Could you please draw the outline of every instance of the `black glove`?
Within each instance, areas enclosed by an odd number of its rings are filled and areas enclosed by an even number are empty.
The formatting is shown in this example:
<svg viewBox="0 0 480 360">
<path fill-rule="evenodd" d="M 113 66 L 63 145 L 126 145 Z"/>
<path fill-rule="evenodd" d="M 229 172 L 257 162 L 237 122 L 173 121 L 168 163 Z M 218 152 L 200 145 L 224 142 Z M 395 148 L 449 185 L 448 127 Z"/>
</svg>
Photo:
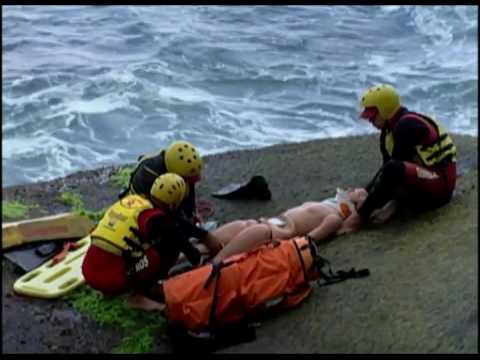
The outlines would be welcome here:
<svg viewBox="0 0 480 360">
<path fill-rule="evenodd" d="M 179 241 L 179 250 L 185 255 L 188 260 L 192 265 L 196 266 L 200 264 L 201 256 L 199 250 L 190 243 L 187 238 L 182 236 L 182 237 Z"/>
</svg>

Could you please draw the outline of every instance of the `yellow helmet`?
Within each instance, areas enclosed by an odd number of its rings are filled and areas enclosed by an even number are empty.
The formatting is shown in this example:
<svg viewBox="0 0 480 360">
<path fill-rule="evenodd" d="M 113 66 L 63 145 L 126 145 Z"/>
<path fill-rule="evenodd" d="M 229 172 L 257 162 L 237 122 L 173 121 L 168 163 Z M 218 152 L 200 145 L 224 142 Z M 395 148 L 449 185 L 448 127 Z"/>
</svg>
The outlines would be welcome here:
<svg viewBox="0 0 480 360">
<path fill-rule="evenodd" d="M 199 177 L 201 173 L 203 162 L 201 157 L 193 145 L 185 141 L 178 141 L 171 144 L 165 151 L 165 164 L 168 171 L 179 175 L 186 178 L 191 177 Z"/>
<path fill-rule="evenodd" d="M 371 113 L 372 108 L 376 109 L 382 118 L 385 120 L 390 120 L 400 107 L 400 98 L 396 90 L 390 85 L 383 84 L 381 85 L 377 85 L 370 88 L 363 94 L 360 101 L 360 105 L 362 109 L 361 118 L 369 118 Z"/>
<path fill-rule="evenodd" d="M 158 200 L 168 205 L 172 209 L 177 209 L 183 200 L 185 196 L 186 192 L 186 185 L 184 179 L 180 176 L 176 174 L 172 173 L 166 173 L 156 178 L 152 186 L 150 191 L 150 195 L 154 200 Z"/>
</svg>

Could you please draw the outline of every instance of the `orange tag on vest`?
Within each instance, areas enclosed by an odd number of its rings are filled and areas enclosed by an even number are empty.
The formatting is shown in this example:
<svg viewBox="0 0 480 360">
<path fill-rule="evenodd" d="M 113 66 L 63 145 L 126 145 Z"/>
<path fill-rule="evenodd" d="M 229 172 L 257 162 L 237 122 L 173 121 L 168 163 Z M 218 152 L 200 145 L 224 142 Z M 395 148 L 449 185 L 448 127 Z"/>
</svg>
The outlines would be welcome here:
<svg viewBox="0 0 480 360">
<path fill-rule="evenodd" d="M 344 219 L 350 216 L 352 212 L 351 211 L 349 207 L 346 203 L 340 203 L 339 206 L 341 212 L 344 218 Z"/>
</svg>

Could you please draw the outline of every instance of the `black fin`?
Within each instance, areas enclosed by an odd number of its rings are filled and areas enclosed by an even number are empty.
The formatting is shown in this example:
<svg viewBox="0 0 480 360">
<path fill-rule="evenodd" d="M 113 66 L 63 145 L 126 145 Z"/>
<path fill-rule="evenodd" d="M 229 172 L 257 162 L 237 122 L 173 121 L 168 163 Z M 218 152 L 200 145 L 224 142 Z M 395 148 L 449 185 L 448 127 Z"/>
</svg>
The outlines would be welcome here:
<svg viewBox="0 0 480 360">
<path fill-rule="evenodd" d="M 252 177 L 248 182 L 230 184 L 211 194 L 213 197 L 227 199 L 242 199 L 246 200 L 250 199 L 265 200 L 271 200 L 272 196 L 267 183 L 266 179 L 262 176 L 257 175 Z"/>
</svg>

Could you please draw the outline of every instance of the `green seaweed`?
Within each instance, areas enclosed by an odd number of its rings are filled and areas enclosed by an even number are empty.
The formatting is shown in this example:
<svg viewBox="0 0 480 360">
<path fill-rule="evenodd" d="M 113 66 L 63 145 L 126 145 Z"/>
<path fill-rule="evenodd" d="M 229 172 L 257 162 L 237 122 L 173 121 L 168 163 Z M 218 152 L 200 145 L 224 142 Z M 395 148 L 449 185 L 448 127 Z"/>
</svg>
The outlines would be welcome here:
<svg viewBox="0 0 480 360">
<path fill-rule="evenodd" d="M 115 353 L 144 353 L 150 351 L 154 343 L 155 335 L 165 326 L 165 320 L 157 313 L 152 313 L 130 308 L 125 304 L 125 296 L 121 296 L 109 298 L 105 297 L 98 292 L 85 285 L 68 295 L 67 299 L 71 302 L 74 308 L 90 317 L 101 325 L 120 328 L 124 334 L 128 334 L 122 339 L 120 344 L 112 350 Z"/>
<path fill-rule="evenodd" d="M 66 205 L 70 206 L 72 209 L 72 211 L 84 210 L 84 203 L 80 195 L 76 193 L 70 192 L 62 192 L 60 195 L 62 202 Z"/>
<path fill-rule="evenodd" d="M 97 222 L 102 218 L 107 208 L 104 208 L 98 211 L 92 211 L 85 208 L 84 203 L 80 195 L 76 193 L 70 192 L 63 192 L 60 197 L 63 203 L 70 206 L 72 212 L 82 216 L 88 217 L 90 219 Z"/>
<path fill-rule="evenodd" d="M 27 205 L 17 201 L 10 201 L 2 200 L 2 220 L 5 219 L 16 219 L 23 218 L 28 213 L 29 209 L 34 208 L 39 206 L 37 205 Z"/>
<path fill-rule="evenodd" d="M 128 354 L 137 353 L 146 353 L 150 351 L 153 347 L 155 340 L 155 336 L 161 328 L 161 325 L 148 325 L 135 331 L 130 335 L 122 339 L 121 344 L 112 350 L 113 353 Z"/>
<path fill-rule="evenodd" d="M 132 172 L 134 168 L 132 167 L 127 167 L 119 169 L 112 175 L 111 174 L 110 181 L 115 185 L 124 188 L 128 187 L 131 172 Z"/>
</svg>

